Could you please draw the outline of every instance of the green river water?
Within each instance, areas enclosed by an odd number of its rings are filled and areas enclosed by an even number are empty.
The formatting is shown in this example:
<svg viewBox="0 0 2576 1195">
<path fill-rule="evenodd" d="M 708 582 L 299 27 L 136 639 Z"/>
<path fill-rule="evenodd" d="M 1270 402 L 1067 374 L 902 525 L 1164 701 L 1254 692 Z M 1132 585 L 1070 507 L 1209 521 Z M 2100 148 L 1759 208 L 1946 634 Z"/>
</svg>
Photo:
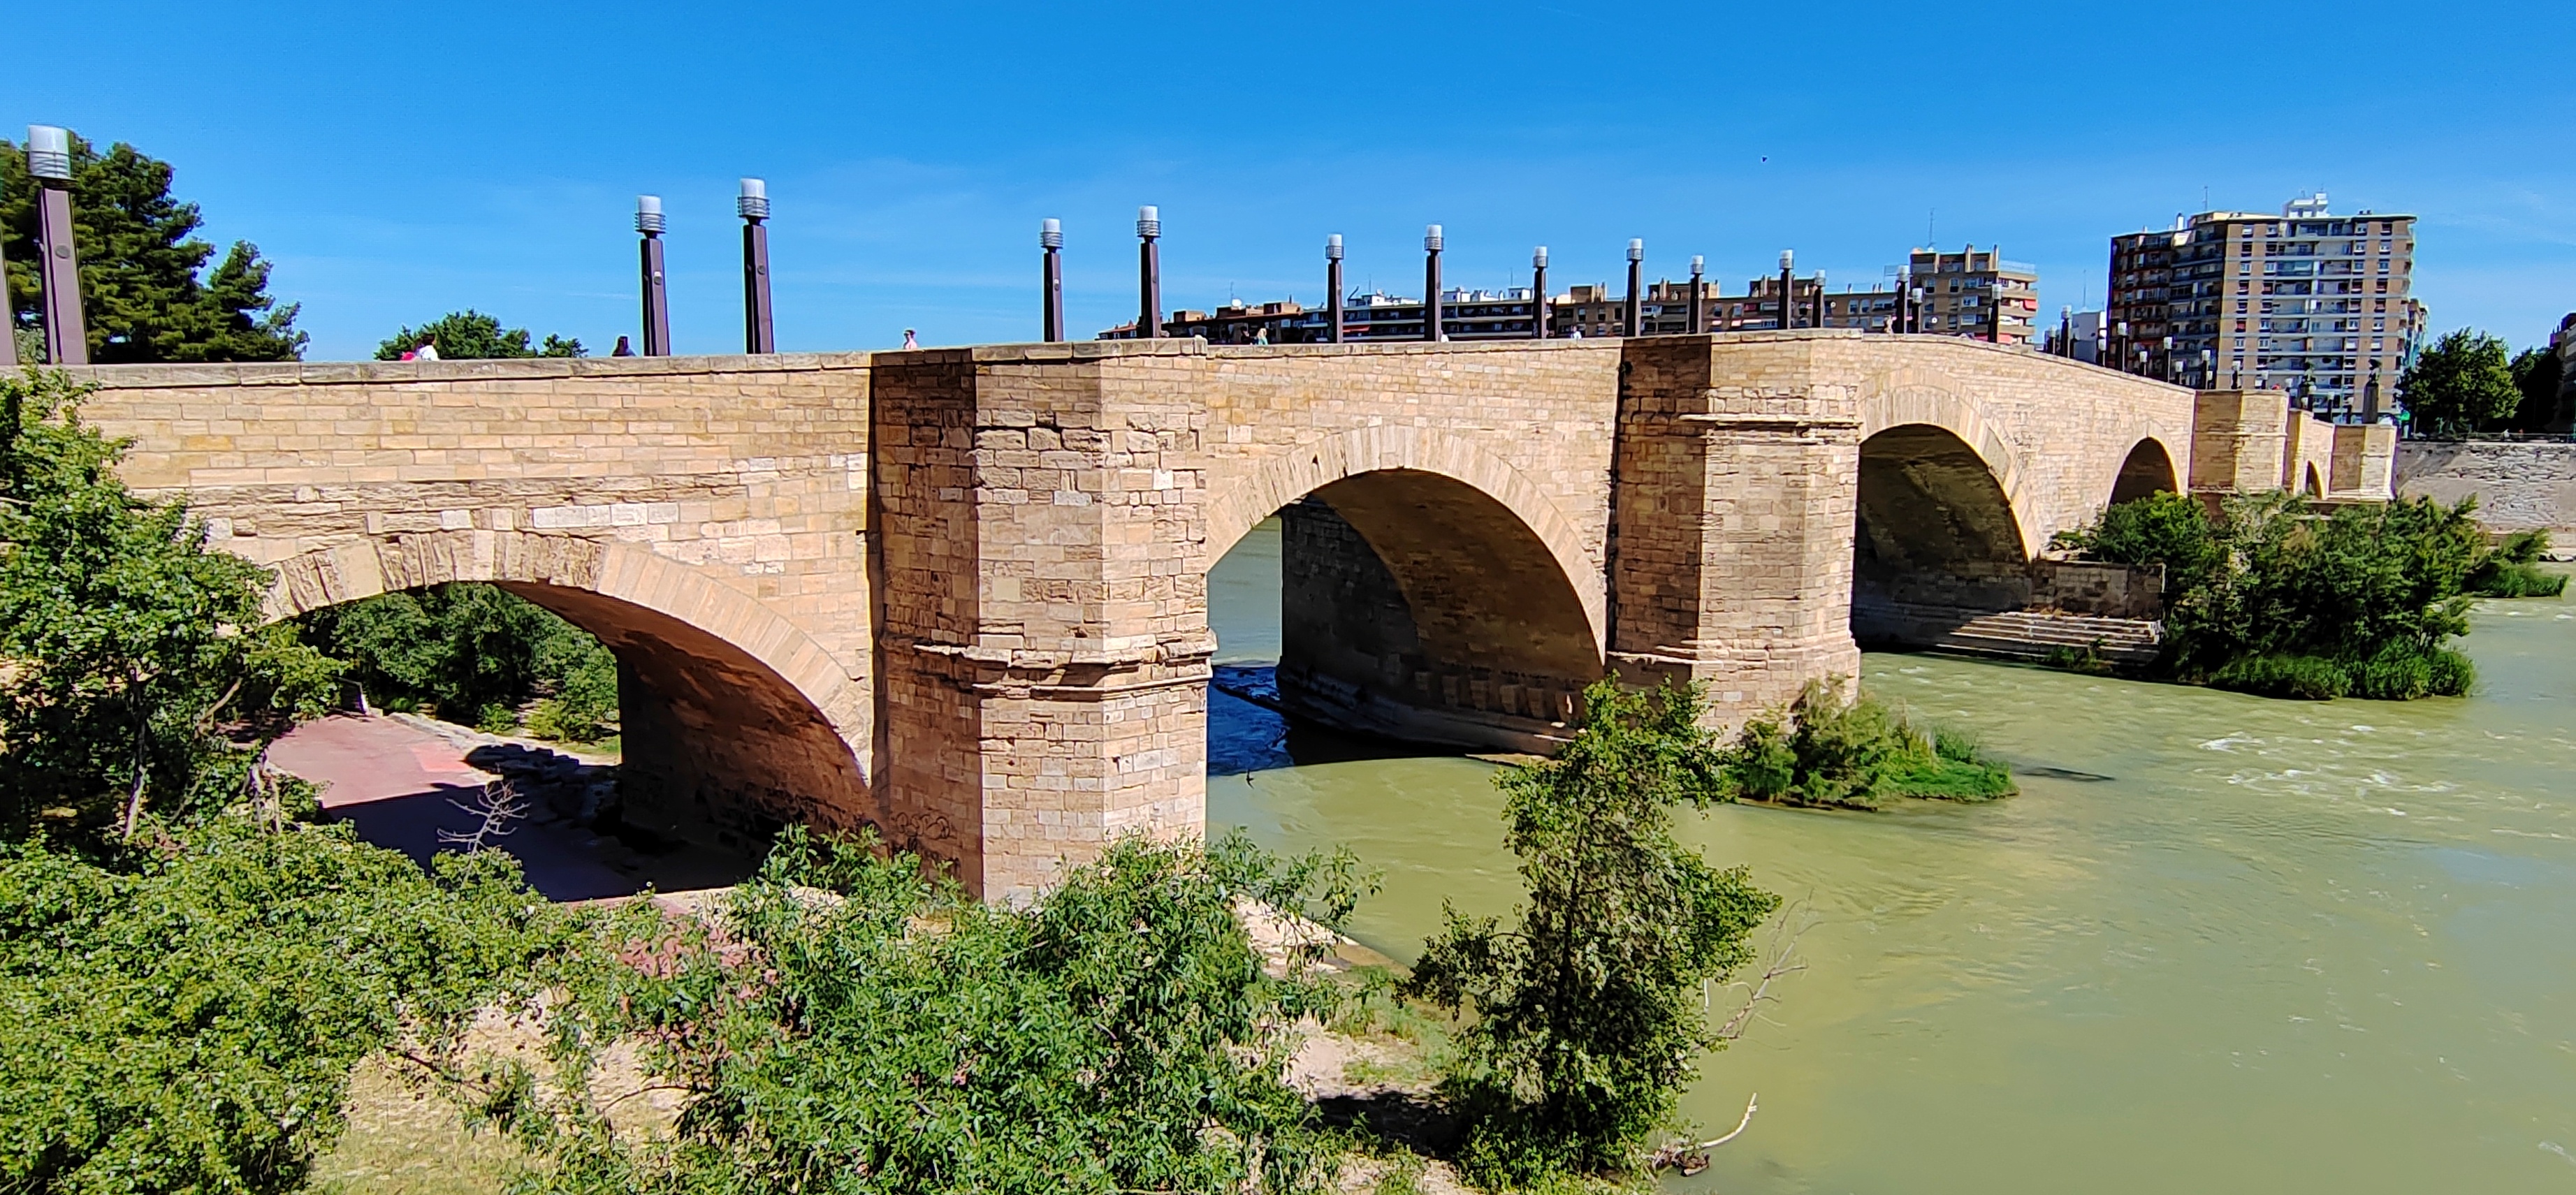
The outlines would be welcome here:
<svg viewBox="0 0 2576 1195">
<path fill-rule="evenodd" d="M 1868 655 L 1864 682 L 1877 694 L 1974 733 L 2022 772 L 2020 797 L 1987 806 L 1913 805 L 1867 816 L 1731 807 L 1685 816 L 1685 835 L 1719 863 L 1742 862 L 1813 924 L 1799 948 L 1809 967 L 1774 987 L 1782 999 L 1741 1043 L 1707 1060 L 1684 1112 L 1723 1131 L 1760 1092 L 1753 1128 L 1679 1189 L 1742 1192 L 2576 1192 L 2576 604 L 2542 599 L 2486 604 L 2464 646 L 2482 670 L 2474 697 L 2409 703 L 2297 703 L 1928 656 Z M 1506 912 L 1518 892 L 1487 764 L 1456 757 L 1375 758 L 1320 736 L 1286 736 L 1268 712 L 1218 694 L 1213 707 L 1209 817 L 1284 850 L 1346 843 L 1383 874 L 1384 888 L 1356 917 L 1357 938 L 1408 961 L 1448 900 L 1470 911 Z M 1211 579 L 1221 663 L 1264 663 L 1278 653 L 1278 544 L 1268 527 L 1229 556 Z"/>
</svg>

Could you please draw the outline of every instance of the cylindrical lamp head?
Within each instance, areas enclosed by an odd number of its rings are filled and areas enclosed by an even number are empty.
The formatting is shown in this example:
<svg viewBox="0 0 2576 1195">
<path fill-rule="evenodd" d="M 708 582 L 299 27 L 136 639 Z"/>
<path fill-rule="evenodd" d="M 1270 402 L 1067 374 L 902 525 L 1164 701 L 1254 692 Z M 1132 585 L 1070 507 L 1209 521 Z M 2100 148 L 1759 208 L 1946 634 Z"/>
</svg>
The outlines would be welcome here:
<svg viewBox="0 0 2576 1195">
<path fill-rule="evenodd" d="M 30 125 L 26 144 L 27 162 L 30 174 L 37 178 L 67 181 L 71 176 L 69 130 L 53 126 Z"/>
<path fill-rule="evenodd" d="M 1060 219 L 1046 218 L 1042 220 L 1040 238 L 1042 248 L 1050 249 L 1061 249 L 1063 242 Z"/>
<path fill-rule="evenodd" d="M 1325 256 L 1328 261 L 1339 261 L 1344 259 L 1344 246 L 1341 234 L 1329 234 L 1325 247 Z"/>
<path fill-rule="evenodd" d="M 1690 261 L 1691 271 L 1694 277 L 1704 274 L 1704 255 L 1693 255 Z"/>
<path fill-rule="evenodd" d="M 638 195 L 633 225 L 639 233 L 658 234 L 665 230 L 666 225 L 661 197 L 653 195 Z"/>
<path fill-rule="evenodd" d="M 1533 268 L 1538 269 L 1546 269 L 1549 263 L 1549 257 L 1548 248 L 1544 245 L 1535 247 L 1532 260 Z"/>
<path fill-rule="evenodd" d="M 1443 231 L 1440 224 L 1431 224 L 1427 226 L 1424 238 L 1424 248 L 1428 251 L 1437 252 L 1443 248 Z"/>
<path fill-rule="evenodd" d="M 1140 206 L 1137 222 L 1137 234 L 1140 238 L 1149 239 L 1159 237 L 1160 225 L 1158 207 L 1153 205 Z"/>
<path fill-rule="evenodd" d="M 1794 269 L 1794 250 L 1783 249 L 1779 256 L 1779 266 L 1783 271 Z"/>
<path fill-rule="evenodd" d="M 736 210 L 742 218 L 757 220 L 769 218 L 771 208 L 765 189 L 765 180 L 754 178 L 741 178 Z"/>
<path fill-rule="evenodd" d="M 1632 238 L 1627 247 L 1627 260 L 1633 263 L 1642 261 L 1643 255 L 1643 244 L 1641 238 Z"/>
</svg>

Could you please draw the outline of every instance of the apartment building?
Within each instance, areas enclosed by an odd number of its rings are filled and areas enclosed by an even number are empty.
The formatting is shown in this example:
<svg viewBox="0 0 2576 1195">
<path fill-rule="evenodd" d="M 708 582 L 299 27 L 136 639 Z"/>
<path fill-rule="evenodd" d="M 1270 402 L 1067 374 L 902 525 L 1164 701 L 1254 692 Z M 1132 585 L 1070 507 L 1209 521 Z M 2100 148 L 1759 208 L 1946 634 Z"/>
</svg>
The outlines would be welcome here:
<svg viewBox="0 0 2576 1195">
<path fill-rule="evenodd" d="M 2411 293 L 2415 216 L 2366 212 L 2336 217 L 2321 192 L 2293 199 L 2278 215 L 2217 210 L 2177 219 L 2171 228 L 2112 237 L 2106 363 L 2136 373 L 2201 387 L 2281 389 L 2289 392 L 2307 409 L 2368 421 L 2390 408 L 2398 376 L 2423 344 L 2427 312 Z"/>
<path fill-rule="evenodd" d="M 1917 330 L 1924 333 L 1957 335 L 2006 344 L 2033 344 L 2036 328 L 2038 275 L 2034 266 L 2002 259 L 1995 248 L 1980 252 L 1969 244 L 1957 253 L 1943 252 L 1936 247 L 1911 250 L 1908 267 L 1911 285 L 1924 291 Z"/>
</svg>

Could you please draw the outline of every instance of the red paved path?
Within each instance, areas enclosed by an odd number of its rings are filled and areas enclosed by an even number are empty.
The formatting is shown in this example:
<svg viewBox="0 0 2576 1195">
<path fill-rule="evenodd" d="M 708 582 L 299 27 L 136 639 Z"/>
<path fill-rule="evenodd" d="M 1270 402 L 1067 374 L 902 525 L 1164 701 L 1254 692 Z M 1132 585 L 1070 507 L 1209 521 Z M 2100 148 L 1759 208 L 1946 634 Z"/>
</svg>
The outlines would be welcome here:
<svg viewBox="0 0 2576 1195">
<path fill-rule="evenodd" d="M 424 864 L 438 851 L 459 849 L 439 839 L 439 831 L 471 832 L 480 820 L 450 803 L 471 798 L 492 775 L 466 764 L 458 748 L 435 734 L 395 719 L 336 716 L 303 725 L 273 743 L 268 757 L 279 768 L 320 785 L 326 816 L 351 823 L 362 839 L 407 853 Z M 742 862 L 692 848 L 660 856 L 642 856 L 583 828 L 546 818 L 549 812 L 540 807 L 497 845 L 518 858 L 532 887 L 556 902 L 628 895 L 653 884 L 669 892 L 731 883 L 746 871 Z"/>
</svg>

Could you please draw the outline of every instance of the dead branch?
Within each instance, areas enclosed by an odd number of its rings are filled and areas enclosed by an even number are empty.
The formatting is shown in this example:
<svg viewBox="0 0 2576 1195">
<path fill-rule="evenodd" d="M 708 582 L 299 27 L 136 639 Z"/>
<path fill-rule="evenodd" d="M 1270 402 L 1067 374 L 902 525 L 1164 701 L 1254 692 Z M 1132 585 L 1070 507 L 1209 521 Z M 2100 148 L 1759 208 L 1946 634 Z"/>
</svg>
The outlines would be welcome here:
<svg viewBox="0 0 2576 1195">
<path fill-rule="evenodd" d="M 1783 977 L 1806 969 L 1806 963 L 1795 956 L 1799 942 L 1818 922 L 1802 902 L 1783 912 L 1775 927 L 1768 961 L 1758 980 L 1749 985 L 1740 981 L 1730 986 L 1750 989 L 1743 1002 L 1715 1034 L 1722 1041 L 1735 1041 L 1743 1036 L 1762 1005 L 1778 999 L 1770 993 L 1772 984 Z"/>
<path fill-rule="evenodd" d="M 528 816 L 528 804 L 507 779 L 488 781 L 470 801 L 449 800 L 450 806 L 479 819 L 476 828 L 470 832 L 441 829 L 436 833 L 439 842 L 463 846 L 469 852 L 482 849 L 513 832 L 517 823 Z"/>
</svg>

